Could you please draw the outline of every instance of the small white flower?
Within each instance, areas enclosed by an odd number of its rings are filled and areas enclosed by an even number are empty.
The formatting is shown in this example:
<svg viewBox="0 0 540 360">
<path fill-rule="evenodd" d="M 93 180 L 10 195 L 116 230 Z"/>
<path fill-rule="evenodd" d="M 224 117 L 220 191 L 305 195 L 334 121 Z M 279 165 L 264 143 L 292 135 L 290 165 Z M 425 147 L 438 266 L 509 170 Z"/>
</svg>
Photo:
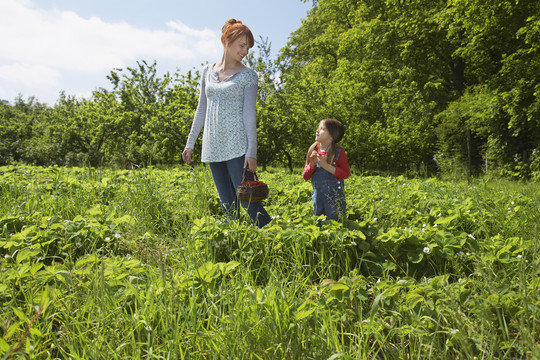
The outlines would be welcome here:
<svg viewBox="0 0 540 360">
<path fill-rule="evenodd" d="M 374 218 L 373 221 L 377 221 L 377 218 Z"/>
<path fill-rule="evenodd" d="M 423 251 L 425 254 L 429 254 L 431 251 L 432 250 L 428 247 L 424 247 Z"/>
<path fill-rule="evenodd" d="M 522 257 L 522 255 L 520 254 L 519 255 L 518 254 L 516 258 L 518 259 L 521 259 Z"/>
<path fill-rule="evenodd" d="M 450 333 L 452 336 L 458 333 L 460 331 L 457 329 L 455 329 L 450 332 Z"/>
<path fill-rule="evenodd" d="M 224 233 L 225 236 L 228 236 L 228 232 L 226 230 Z"/>
<path fill-rule="evenodd" d="M 110 237 L 106 237 L 105 240 L 106 242 L 107 240 L 107 242 L 111 240 Z"/>
<path fill-rule="evenodd" d="M 423 226 L 425 229 L 426 225 L 427 224 L 423 224 L 422 228 Z"/>
<path fill-rule="evenodd" d="M 22 217 L 19 217 L 20 222 L 21 221 L 24 221 L 25 218 L 21 216 Z"/>
<path fill-rule="evenodd" d="M 421 232 L 422 230 L 422 233 L 425 233 L 425 228 L 422 228 Z"/>
<path fill-rule="evenodd" d="M 465 255 L 468 256 L 471 254 L 467 252 Z"/>
<path fill-rule="evenodd" d="M 456 254 L 459 258 L 460 257 L 464 256 L 464 253 L 461 251 L 460 251 Z"/>
<path fill-rule="evenodd" d="M 468 234 L 467 236 L 472 239 L 475 240 L 476 240 L 474 236 L 472 234 Z"/>
<path fill-rule="evenodd" d="M 51 221 L 51 220 L 50 216 L 48 219 L 47 217 L 47 221 Z"/>
<path fill-rule="evenodd" d="M 120 238 L 121 236 L 121 234 L 117 233 L 113 235 L 115 236 L 113 237 Z"/>
</svg>

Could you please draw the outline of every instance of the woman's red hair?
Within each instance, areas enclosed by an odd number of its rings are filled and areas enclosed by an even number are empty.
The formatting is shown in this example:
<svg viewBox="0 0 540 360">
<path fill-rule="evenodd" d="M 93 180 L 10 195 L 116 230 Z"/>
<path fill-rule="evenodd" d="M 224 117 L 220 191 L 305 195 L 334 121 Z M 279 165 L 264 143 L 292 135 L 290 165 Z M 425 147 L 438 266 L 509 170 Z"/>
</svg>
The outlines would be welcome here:
<svg viewBox="0 0 540 360">
<path fill-rule="evenodd" d="M 230 44 L 242 36 L 245 36 L 248 42 L 249 48 L 254 47 L 254 38 L 250 29 L 239 20 L 233 19 L 228 19 L 222 28 L 222 32 L 221 41 L 224 46 Z"/>
</svg>

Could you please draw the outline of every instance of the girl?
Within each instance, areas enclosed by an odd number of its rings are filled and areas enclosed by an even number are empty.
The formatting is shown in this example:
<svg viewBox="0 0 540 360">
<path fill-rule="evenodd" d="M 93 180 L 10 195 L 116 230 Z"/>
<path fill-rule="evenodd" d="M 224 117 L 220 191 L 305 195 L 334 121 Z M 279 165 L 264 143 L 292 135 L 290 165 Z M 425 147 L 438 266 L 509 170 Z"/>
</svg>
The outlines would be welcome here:
<svg viewBox="0 0 540 360">
<path fill-rule="evenodd" d="M 256 103 L 258 84 L 258 75 L 254 70 L 245 66 L 242 61 L 255 42 L 251 30 L 239 20 L 229 19 L 222 28 L 223 55 L 218 62 L 204 67 L 202 74 L 199 101 L 187 142 L 182 155 L 184 162 L 192 163 L 192 152 L 196 141 L 203 126 L 202 148 L 201 161 L 209 164 L 214 183 L 218 192 L 223 211 L 238 216 L 236 189 L 242 181 L 244 167 L 254 172 L 257 167 Z M 261 202 L 241 203 L 258 227 L 262 227 L 269 223 L 271 219 Z M 253 174 L 248 172 L 245 180 L 253 180 Z"/>
<path fill-rule="evenodd" d="M 326 220 L 334 220 L 344 222 L 346 215 L 346 205 L 344 191 L 344 179 L 348 178 L 350 171 L 347 157 L 343 148 L 337 145 L 344 135 L 344 127 L 341 122 L 335 119 L 324 119 L 320 123 L 316 132 L 315 143 L 311 145 L 307 153 L 305 167 L 303 173 L 304 180 L 311 179 L 313 190 L 312 196 L 315 215 L 326 215 Z"/>
</svg>

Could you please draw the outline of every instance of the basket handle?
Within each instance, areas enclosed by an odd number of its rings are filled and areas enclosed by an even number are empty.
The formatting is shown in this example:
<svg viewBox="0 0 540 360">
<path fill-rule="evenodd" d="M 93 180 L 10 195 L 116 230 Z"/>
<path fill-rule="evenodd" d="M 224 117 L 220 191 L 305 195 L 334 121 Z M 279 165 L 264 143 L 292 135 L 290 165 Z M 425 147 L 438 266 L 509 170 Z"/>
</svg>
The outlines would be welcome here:
<svg viewBox="0 0 540 360">
<path fill-rule="evenodd" d="M 256 171 L 249 170 L 247 167 L 244 167 L 243 172 L 242 183 L 240 184 L 244 184 L 245 183 L 245 179 L 246 171 L 249 171 L 253 173 L 254 175 L 255 181 L 258 181 L 258 177 Z"/>
</svg>

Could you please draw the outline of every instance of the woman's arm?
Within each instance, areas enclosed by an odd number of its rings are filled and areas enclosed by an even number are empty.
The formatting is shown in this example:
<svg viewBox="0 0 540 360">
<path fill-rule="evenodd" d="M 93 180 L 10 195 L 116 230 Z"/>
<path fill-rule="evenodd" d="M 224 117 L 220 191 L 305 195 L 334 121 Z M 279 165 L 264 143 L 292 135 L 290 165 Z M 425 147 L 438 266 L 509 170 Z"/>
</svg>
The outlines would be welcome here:
<svg viewBox="0 0 540 360">
<path fill-rule="evenodd" d="M 195 113 L 191 129 L 186 144 L 185 149 L 193 149 L 196 141 L 204 124 L 206 115 L 207 105 L 207 99 L 205 90 L 206 84 L 205 78 L 209 64 L 207 68 L 203 69 L 203 73 L 201 78 L 201 82 L 197 109 Z"/>
<path fill-rule="evenodd" d="M 247 137 L 247 141 L 246 158 L 250 157 L 256 159 L 257 157 L 257 136 L 256 113 L 257 87 L 256 85 L 254 86 L 246 86 L 244 89 L 244 93 L 243 116 L 244 125 Z"/>
</svg>

